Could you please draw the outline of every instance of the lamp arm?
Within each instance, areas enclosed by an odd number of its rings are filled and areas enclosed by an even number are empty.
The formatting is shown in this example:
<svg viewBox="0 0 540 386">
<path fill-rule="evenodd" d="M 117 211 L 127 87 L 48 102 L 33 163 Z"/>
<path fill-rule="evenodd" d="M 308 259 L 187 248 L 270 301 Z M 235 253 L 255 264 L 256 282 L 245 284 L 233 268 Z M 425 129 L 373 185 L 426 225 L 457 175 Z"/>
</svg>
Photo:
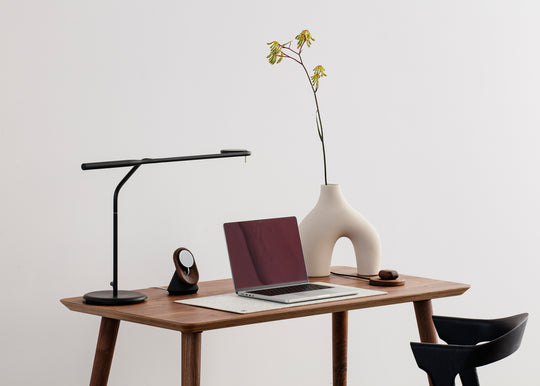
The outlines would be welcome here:
<svg viewBox="0 0 540 386">
<path fill-rule="evenodd" d="M 82 170 L 87 170 L 111 168 L 134 166 L 145 164 L 187 161 L 208 159 L 223 158 L 238 157 L 242 156 L 246 157 L 251 155 L 251 152 L 246 150 L 221 150 L 220 153 L 174 157 L 156 158 L 146 158 L 138 160 L 130 160 L 108 161 L 100 162 L 84 163 L 80 166 Z"/>
</svg>

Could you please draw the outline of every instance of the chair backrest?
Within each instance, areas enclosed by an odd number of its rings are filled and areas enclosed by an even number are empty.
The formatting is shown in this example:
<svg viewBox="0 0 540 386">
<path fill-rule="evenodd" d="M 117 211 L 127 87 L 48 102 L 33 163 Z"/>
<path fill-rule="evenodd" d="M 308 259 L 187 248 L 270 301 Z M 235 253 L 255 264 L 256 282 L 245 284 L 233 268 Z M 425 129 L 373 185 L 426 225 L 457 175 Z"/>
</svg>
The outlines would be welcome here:
<svg viewBox="0 0 540 386">
<path fill-rule="evenodd" d="M 528 318 L 528 314 L 524 313 L 505 318 L 489 320 L 452 318 L 436 316 L 432 316 L 438 334 L 440 338 L 449 344 L 462 345 L 475 345 L 470 357 L 470 367 L 479 367 L 500 360 L 514 353 L 520 346 Z"/>
<path fill-rule="evenodd" d="M 454 380 L 459 372 L 463 386 L 479 386 L 476 368 L 500 360 L 514 353 L 520 346 L 529 314 L 524 313 L 506 318 L 487 320 L 455 318 L 451 317 L 433 316 L 433 320 L 438 334 L 448 345 L 421 343 L 410 343 L 419 367 L 428 373 L 434 386 L 440 386 L 455 385 Z"/>
<path fill-rule="evenodd" d="M 474 353 L 474 358 L 471 358 L 471 363 L 474 367 L 478 367 L 492 363 L 502 359 L 514 353 L 520 347 L 524 333 L 528 318 L 528 314 L 522 314 L 512 317 L 496 321 L 494 328 L 499 333 L 503 333 L 500 336 L 484 344 L 478 344 Z"/>
</svg>

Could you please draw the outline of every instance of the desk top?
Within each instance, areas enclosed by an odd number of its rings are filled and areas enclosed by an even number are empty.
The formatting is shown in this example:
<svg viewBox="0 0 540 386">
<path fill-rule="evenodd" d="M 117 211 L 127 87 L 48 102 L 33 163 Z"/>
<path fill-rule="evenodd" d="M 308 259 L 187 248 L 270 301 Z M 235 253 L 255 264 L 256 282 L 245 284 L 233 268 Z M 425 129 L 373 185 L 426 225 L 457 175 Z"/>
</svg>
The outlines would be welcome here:
<svg viewBox="0 0 540 386">
<path fill-rule="evenodd" d="M 388 294 L 365 297 L 344 299 L 315 304 L 303 305 L 282 309 L 245 314 L 239 314 L 175 303 L 174 300 L 197 297 L 217 295 L 234 292 L 234 287 L 231 279 L 218 280 L 199 283 L 199 290 L 197 294 L 181 296 L 169 296 L 167 291 L 156 288 L 151 288 L 136 290 L 147 295 L 148 299 L 141 304 L 116 306 L 98 306 L 85 304 L 82 297 L 67 298 L 60 301 L 71 310 L 119 320 L 127 321 L 189 333 L 299 317 L 410 302 L 460 295 L 469 289 L 470 285 L 411 276 L 399 275 L 405 282 L 405 286 L 389 287 L 372 287 L 364 280 L 330 275 L 329 277 L 313 278 L 313 281 L 317 281 L 362 288 L 384 290 Z M 333 267 L 334 272 L 354 274 L 356 268 L 348 267 Z"/>
</svg>

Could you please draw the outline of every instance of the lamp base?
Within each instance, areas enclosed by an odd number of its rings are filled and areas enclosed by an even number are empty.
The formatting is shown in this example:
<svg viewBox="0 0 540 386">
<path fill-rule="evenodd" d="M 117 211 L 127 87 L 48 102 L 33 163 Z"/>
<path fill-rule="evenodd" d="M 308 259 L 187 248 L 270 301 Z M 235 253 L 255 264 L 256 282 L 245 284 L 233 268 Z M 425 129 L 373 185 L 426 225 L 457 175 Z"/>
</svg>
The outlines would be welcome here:
<svg viewBox="0 0 540 386">
<path fill-rule="evenodd" d="M 117 297 L 113 296 L 113 290 L 104 290 L 102 291 L 96 291 L 85 294 L 83 298 L 86 304 L 97 305 L 124 305 L 135 304 L 143 302 L 147 297 L 146 295 L 140 292 L 133 291 L 117 290 Z"/>
</svg>

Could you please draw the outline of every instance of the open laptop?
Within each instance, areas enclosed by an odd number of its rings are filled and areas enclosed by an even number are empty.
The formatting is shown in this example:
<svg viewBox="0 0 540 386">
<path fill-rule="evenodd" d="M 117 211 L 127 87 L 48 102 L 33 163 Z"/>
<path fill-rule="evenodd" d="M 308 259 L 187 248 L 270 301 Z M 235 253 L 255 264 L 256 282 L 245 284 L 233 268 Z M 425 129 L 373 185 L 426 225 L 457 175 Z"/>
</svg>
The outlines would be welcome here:
<svg viewBox="0 0 540 386">
<path fill-rule="evenodd" d="M 225 223 L 224 228 L 235 290 L 238 295 L 283 303 L 292 303 L 340 296 L 353 295 L 359 292 L 357 288 L 336 286 L 326 283 L 309 283 L 304 260 L 297 221 L 295 217 L 283 217 L 270 219 Z"/>
</svg>

